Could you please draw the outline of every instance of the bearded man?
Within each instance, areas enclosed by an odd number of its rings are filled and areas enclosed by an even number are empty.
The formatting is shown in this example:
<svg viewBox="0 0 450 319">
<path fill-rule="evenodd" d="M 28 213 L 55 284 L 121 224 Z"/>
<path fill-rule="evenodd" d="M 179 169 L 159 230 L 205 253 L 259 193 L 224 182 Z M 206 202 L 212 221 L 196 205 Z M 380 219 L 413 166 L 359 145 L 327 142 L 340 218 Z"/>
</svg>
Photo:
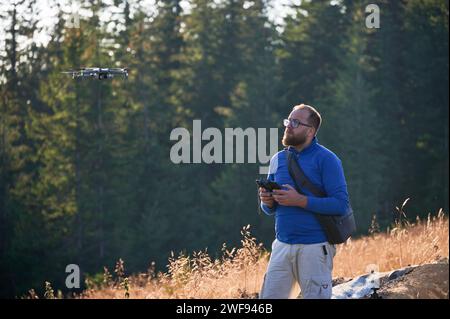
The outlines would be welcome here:
<svg viewBox="0 0 450 319">
<path fill-rule="evenodd" d="M 345 215 L 351 210 L 347 186 L 341 161 L 333 152 L 318 143 L 317 134 L 321 125 L 322 119 L 318 111 L 312 106 L 301 104 L 294 107 L 288 118 L 284 120 L 285 131 L 282 142 L 287 149 L 279 152 L 272 157 L 269 169 L 268 179 L 282 185 L 283 189 L 270 192 L 263 188 L 259 188 L 262 210 L 268 215 L 275 216 L 275 229 L 276 237 L 272 244 L 272 251 L 259 298 L 278 299 L 286 299 L 290 297 L 292 289 L 296 281 L 300 286 L 300 297 L 307 299 L 329 299 L 332 295 L 332 279 L 333 259 L 336 253 L 336 247 L 327 242 L 326 235 L 316 216 L 317 214 L 334 215 Z M 302 189 L 298 192 L 288 169 L 287 152 L 291 152 L 295 159 L 311 182 L 326 193 L 326 197 L 316 197 L 306 189 Z"/>
</svg>

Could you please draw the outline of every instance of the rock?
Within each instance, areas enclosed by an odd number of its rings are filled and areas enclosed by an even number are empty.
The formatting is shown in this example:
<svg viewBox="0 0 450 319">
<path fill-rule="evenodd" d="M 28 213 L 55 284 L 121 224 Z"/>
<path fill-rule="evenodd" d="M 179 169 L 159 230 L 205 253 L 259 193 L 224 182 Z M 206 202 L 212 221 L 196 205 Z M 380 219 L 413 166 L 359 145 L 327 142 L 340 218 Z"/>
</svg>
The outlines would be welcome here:
<svg viewBox="0 0 450 319">
<path fill-rule="evenodd" d="M 351 278 L 338 277 L 332 280 L 332 285 L 333 287 L 350 281 L 353 279 Z"/>
<path fill-rule="evenodd" d="M 415 268 L 413 267 L 408 267 L 401 269 L 392 271 L 388 276 L 387 281 L 390 281 L 400 277 L 409 273 Z"/>
<path fill-rule="evenodd" d="M 449 275 L 448 258 L 447 263 L 443 262 L 418 266 L 392 280 L 387 281 L 384 285 L 382 285 L 377 293 L 384 299 L 449 299 Z"/>
<path fill-rule="evenodd" d="M 433 263 L 419 266 L 410 266 L 389 272 L 377 273 L 371 273 L 360 276 L 349 281 L 349 280 L 340 277 L 333 280 L 333 299 L 365 299 L 369 298 L 396 299 L 449 299 L 449 269 L 448 258 L 441 258 Z"/>
</svg>

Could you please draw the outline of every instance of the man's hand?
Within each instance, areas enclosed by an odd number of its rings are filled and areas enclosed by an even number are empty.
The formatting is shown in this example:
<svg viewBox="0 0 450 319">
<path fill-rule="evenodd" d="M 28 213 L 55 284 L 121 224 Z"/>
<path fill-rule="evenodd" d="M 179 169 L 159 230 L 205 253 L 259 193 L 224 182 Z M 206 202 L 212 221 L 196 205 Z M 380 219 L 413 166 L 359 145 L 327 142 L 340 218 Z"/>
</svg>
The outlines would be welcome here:
<svg viewBox="0 0 450 319">
<path fill-rule="evenodd" d="M 291 185 L 285 184 L 281 186 L 288 188 L 288 190 L 274 190 L 273 193 L 273 197 L 277 203 L 278 202 L 280 205 L 287 206 L 298 206 L 304 208 L 307 206 L 307 197 L 303 195 L 298 193 Z"/>
<path fill-rule="evenodd" d="M 265 190 L 264 188 L 260 187 L 259 190 L 259 195 L 261 202 L 265 205 L 270 208 L 273 208 L 274 204 L 274 200 L 272 196 L 272 193 Z"/>
</svg>

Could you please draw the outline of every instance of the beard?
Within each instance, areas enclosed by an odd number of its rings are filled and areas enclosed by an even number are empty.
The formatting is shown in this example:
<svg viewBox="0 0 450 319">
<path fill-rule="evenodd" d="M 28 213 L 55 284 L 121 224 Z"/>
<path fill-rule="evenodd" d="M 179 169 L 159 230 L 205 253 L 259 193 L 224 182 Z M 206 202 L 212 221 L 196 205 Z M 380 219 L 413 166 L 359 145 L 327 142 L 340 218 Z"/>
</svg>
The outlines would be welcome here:
<svg viewBox="0 0 450 319">
<path fill-rule="evenodd" d="M 299 134 L 295 135 L 292 133 L 285 131 L 283 136 L 282 143 L 285 147 L 290 146 L 297 146 L 301 145 L 305 143 L 307 138 L 306 135 L 307 134 Z"/>
</svg>

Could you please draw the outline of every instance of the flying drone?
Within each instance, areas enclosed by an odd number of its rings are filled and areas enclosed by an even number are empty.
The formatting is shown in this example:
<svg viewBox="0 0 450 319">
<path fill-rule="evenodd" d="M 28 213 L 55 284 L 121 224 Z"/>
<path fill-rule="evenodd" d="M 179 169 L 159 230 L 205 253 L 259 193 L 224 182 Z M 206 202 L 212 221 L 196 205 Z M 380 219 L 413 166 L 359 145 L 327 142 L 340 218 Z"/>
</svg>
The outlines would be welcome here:
<svg viewBox="0 0 450 319">
<path fill-rule="evenodd" d="M 120 76 L 125 79 L 129 78 L 128 77 L 128 69 L 124 68 L 103 68 L 94 67 L 90 68 L 80 68 L 82 69 L 61 72 L 67 74 L 71 74 L 73 79 L 78 78 L 88 78 L 101 80 L 108 79 L 112 78 L 116 76 Z"/>
</svg>

